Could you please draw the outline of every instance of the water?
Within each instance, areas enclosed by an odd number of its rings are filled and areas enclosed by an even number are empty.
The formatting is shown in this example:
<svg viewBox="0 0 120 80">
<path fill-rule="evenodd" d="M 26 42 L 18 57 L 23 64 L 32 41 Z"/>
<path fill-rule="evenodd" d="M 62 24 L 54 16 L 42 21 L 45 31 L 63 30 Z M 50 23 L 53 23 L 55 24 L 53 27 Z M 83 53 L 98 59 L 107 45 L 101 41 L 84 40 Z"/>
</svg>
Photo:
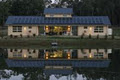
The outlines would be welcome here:
<svg viewBox="0 0 120 80">
<path fill-rule="evenodd" d="M 0 48 L 0 80 L 119 80 L 120 74 L 120 49 L 78 49 L 55 49 L 57 48 L 49 49 L 19 49 L 7 48 L 9 49 L 4 48 Z"/>
</svg>

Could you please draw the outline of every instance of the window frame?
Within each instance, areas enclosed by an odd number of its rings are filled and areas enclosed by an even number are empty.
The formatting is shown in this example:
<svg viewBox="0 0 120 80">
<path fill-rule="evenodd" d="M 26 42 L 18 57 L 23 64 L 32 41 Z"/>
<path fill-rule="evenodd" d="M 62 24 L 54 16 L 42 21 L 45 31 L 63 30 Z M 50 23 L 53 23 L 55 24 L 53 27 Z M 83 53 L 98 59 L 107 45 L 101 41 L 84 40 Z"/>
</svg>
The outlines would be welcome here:
<svg viewBox="0 0 120 80">
<path fill-rule="evenodd" d="M 13 29 L 12 32 L 22 32 L 22 26 L 12 26 Z"/>
<path fill-rule="evenodd" d="M 95 26 L 94 29 L 94 33 L 104 33 L 104 26 Z"/>
</svg>

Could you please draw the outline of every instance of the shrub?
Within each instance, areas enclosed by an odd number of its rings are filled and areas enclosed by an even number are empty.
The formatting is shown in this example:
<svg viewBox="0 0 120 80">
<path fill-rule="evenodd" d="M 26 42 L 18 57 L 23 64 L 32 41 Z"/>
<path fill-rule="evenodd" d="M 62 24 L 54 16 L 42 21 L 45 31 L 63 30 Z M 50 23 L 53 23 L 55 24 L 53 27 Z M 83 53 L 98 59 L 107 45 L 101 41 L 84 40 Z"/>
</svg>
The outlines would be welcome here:
<svg viewBox="0 0 120 80">
<path fill-rule="evenodd" d="M 91 34 L 89 34 L 89 39 L 91 39 Z"/>
<path fill-rule="evenodd" d="M 13 35 L 11 33 L 10 38 L 13 38 Z"/>
<path fill-rule="evenodd" d="M 14 38 L 17 38 L 19 36 L 14 36 Z"/>
<path fill-rule="evenodd" d="M 33 37 L 37 36 L 35 35 L 37 34 L 33 34 Z"/>
<path fill-rule="evenodd" d="M 84 35 L 83 33 L 81 36 L 81 39 L 83 39 Z"/>
<path fill-rule="evenodd" d="M 23 37 L 21 33 L 20 35 L 21 39 Z"/>
<path fill-rule="evenodd" d="M 30 38 L 29 34 L 28 36 L 27 34 L 27 38 Z"/>
<path fill-rule="evenodd" d="M 99 39 L 99 33 L 97 36 L 97 39 Z"/>
<path fill-rule="evenodd" d="M 106 40 L 108 37 L 106 33 L 105 38 Z"/>
<path fill-rule="evenodd" d="M 112 37 L 113 40 L 115 38 L 113 34 Z"/>
</svg>

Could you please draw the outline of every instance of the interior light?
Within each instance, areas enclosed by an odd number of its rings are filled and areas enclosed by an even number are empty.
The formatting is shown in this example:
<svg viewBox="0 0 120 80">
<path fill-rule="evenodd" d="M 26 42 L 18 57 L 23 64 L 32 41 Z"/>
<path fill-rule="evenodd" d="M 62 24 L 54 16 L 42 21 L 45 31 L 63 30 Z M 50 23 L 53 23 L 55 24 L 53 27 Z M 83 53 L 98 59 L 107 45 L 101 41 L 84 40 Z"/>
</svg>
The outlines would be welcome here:
<svg viewBox="0 0 120 80">
<path fill-rule="evenodd" d="M 90 30 L 92 30 L 92 27 L 90 27 Z"/>
<path fill-rule="evenodd" d="M 56 25 L 55 28 L 56 29 L 57 29 Z"/>
<path fill-rule="evenodd" d="M 70 57 L 67 58 L 70 59 Z"/>
<path fill-rule="evenodd" d="M 48 57 L 45 58 L 48 59 Z"/>
<path fill-rule="evenodd" d="M 92 58 L 92 54 L 90 53 L 89 57 Z"/>
<path fill-rule="evenodd" d="M 26 30 L 26 27 L 24 27 L 24 30 Z"/>
<path fill-rule="evenodd" d="M 24 58 L 28 57 L 26 56 L 28 55 L 24 54 Z"/>
<path fill-rule="evenodd" d="M 67 31 L 70 32 L 71 28 L 69 25 Z"/>
</svg>

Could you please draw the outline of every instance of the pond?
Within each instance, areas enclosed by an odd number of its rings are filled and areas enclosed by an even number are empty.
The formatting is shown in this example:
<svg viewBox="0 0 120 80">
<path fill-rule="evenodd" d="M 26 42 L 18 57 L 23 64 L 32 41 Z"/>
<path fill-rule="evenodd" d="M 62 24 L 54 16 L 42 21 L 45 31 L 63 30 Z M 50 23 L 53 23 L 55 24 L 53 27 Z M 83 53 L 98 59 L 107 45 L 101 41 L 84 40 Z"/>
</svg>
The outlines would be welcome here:
<svg viewBox="0 0 120 80">
<path fill-rule="evenodd" d="M 57 48 L 47 49 L 38 49 L 26 48 L 22 49 L 14 48 L 0 48 L 0 80 L 119 80 L 120 74 L 120 49 L 109 49 L 105 48 L 89 49 L 85 48 L 77 49 L 61 49 Z"/>
</svg>

